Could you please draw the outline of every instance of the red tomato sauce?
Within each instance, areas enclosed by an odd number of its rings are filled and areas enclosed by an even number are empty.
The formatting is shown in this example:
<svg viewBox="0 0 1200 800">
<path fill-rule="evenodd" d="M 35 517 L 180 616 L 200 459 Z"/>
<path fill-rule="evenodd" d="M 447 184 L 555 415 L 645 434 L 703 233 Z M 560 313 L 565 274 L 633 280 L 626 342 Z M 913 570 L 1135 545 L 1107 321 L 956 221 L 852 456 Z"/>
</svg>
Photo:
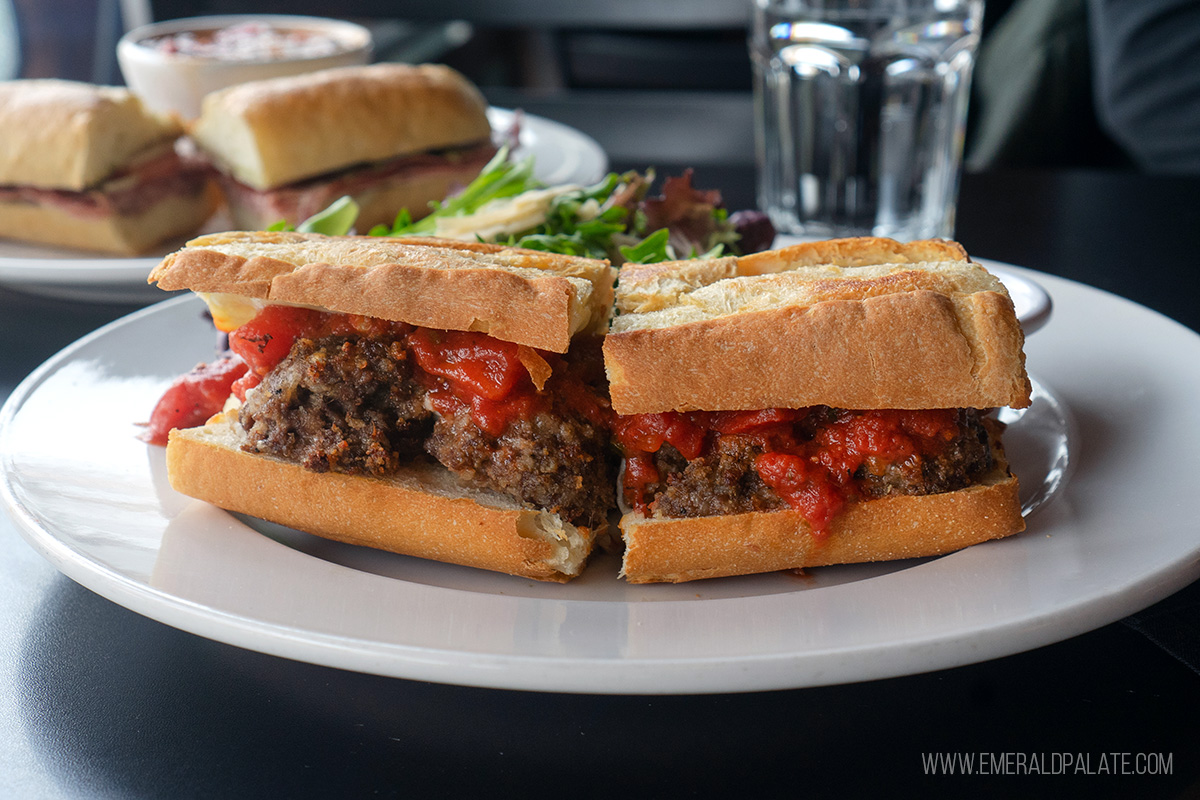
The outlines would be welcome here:
<svg viewBox="0 0 1200 800">
<path fill-rule="evenodd" d="M 358 315 L 334 314 L 317 310 L 283 305 L 268 305 L 249 322 L 242 325 L 229 334 L 229 348 L 249 366 L 248 372 L 233 387 L 233 392 L 240 400 L 244 400 L 246 392 L 260 383 L 262 378 L 273 369 L 287 356 L 296 340 L 302 337 L 315 338 L 332 335 L 382 336 L 390 333 L 401 337 L 414 329 L 410 325 Z"/>
<path fill-rule="evenodd" d="M 544 401 L 533 385 L 526 368 L 518 358 L 518 345 L 474 332 L 416 329 L 408 340 L 434 409 L 443 414 L 452 414 L 465 405 L 481 430 L 498 437 L 514 419 L 530 416 L 538 410 Z"/>
<path fill-rule="evenodd" d="M 758 411 L 663 413 L 617 417 L 613 433 L 626 456 L 624 484 L 626 500 L 645 514 L 652 503 L 652 486 L 662 481 L 653 456 L 667 442 L 689 461 L 709 453 L 719 437 L 732 435 L 748 437 L 765 452 L 755 458 L 754 469 L 781 499 L 804 516 L 816 536 L 826 536 L 831 522 L 858 493 L 853 475 L 869 458 L 895 463 L 932 452 L 958 435 L 955 410 L 898 410 L 834 411 L 823 407 L 806 409 L 767 409 Z"/>
<path fill-rule="evenodd" d="M 339 314 L 283 305 L 267 305 L 258 315 L 229 334 L 229 348 L 235 356 L 213 364 L 236 364 L 236 372 L 222 384 L 206 377 L 202 390 L 195 386 L 201 379 L 185 375 L 187 389 L 170 388 L 152 415 L 152 430 L 162 432 L 146 439 L 164 445 L 169 428 L 199 425 L 221 409 L 231 393 L 241 400 L 286 358 L 297 339 L 342 335 L 370 337 L 395 336 L 403 339 L 413 356 L 415 377 L 427 390 L 430 401 L 436 411 L 446 415 L 467 407 L 477 425 L 487 433 L 499 437 L 515 419 L 528 418 L 544 407 L 551 392 L 595 424 L 608 426 L 611 413 L 605 400 L 570 370 L 559 369 L 564 359 L 555 353 L 537 352 L 552 368 L 552 391 L 539 393 L 518 355 L 518 345 L 475 332 L 440 331 L 358 315 Z M 190 414 L 176 414 L 182 392 L 186 392 Z"/>
</svg>

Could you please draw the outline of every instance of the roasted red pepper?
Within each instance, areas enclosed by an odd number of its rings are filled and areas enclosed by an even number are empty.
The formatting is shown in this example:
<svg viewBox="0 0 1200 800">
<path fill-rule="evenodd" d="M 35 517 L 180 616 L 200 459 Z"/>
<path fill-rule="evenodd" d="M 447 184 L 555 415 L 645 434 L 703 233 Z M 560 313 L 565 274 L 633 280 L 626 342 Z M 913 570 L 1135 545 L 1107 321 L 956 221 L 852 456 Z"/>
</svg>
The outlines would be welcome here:
<svg viewBox="0 0 1200 800">
<path fill-rule="evenodd" d="M 702 413 L 696 415 L 677 412 L 663 412 L 617 417 L 614 432 L 618 442 L 627 453 L 640 452 L 654 453 L 658 451 L 665 442 L 670 444 L 689 460 L 697 458 L 703 453 L 707 433 L 706 416 Z"/>
<path fill-rule="evenodd" d="M 528 417 L 535 413 L 540 403 L 527 369 L 518 357 L 518 345 L 475 332 L 447 331 L 419 328 L 409 336 L 408 341 L 417 364 L 427 377 L 430 400 L 441 413 L 452 413 L 456 405 L 463 404 L 468 407 L 475 422 L 484 431 L 494 436 L 500 436 L 514 419 Z"/>
<path fill-rule="evenodd" d="M 192 427 L 204 424 L 210 417 L 221 411 L 230 394 L 233 383 L 247 372 L 247 366 L 240 358 L 226 357 L 208 364 L 202 364 L 174 381 L 159 400 L 152 413 L 147 428 L 141 438 L 152 444 L 166 445 L 170 429 Z"/>
<path fill-rule="evenodd" d="M 801 513 L 810 526 L 815 536 L 822 537 L 827 534 L 830 522 L 843 508 L 847 499 L 845 490 L 831 479 L 831 475 L 819 465 L 800 455 L 784 453 L 763 453 L 755 459 L 754 466 L 760 477 L 786 502 Z"/>
<path fill-rule="evenodd" d="M 625 494 L 629 503 L 645 513 L 654 499 L 646 496 L 648 487 L 660 480 L 652 455 L 668 442 L 690 461 L 705 455 L 721 436 L 749 437 L 763 452 L 754 460 L 754 469 L 781 499 L 802 513 L 816 536 L 826 535 L 830 522 L 857 493 L 853 475 L 869 458 L 896 463 L 923 456 L 958 433 L 955 410 L 896 410 L 836 411 L 821 409 L 772 408 L 754 411 L 678 412 L 654 413 L 618 417 L 613 430 L 626 455 Z"/>
</svg>

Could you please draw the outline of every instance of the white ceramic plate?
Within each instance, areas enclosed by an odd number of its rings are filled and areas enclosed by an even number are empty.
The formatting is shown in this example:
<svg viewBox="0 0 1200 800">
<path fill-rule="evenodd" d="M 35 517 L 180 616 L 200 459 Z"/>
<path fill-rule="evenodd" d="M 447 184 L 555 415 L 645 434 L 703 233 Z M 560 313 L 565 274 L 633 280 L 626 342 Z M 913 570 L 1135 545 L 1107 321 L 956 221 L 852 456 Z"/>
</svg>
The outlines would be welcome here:
<svg viewBox="0 0 1200 800">
<path fill-rule="evenodd" d="M 975 662 L 1051 643 L 1121 618 L 1183 587 L 1200 573 L 1200 498 L 1190 469 L 1200 445 L 1193 407 L 1200 392 L 1200 336 L 1138 305 L 1077 283 L 1008 268 L 1049 288 L 1056 300 L 1055 320 L 1027 343 L 1028 366 L 1054 390 L 1011 426 L 1006 444 L 1015 468 L 1027 478 L 1023 499 L 1059 487 L 1055 499 L 1029 516 L 1027 532 L 939 558 L 875 565 L 837 567 L 672 585 L 632 586 L 617 580 L 612 559 L 601 559 L 576 583 L 550 585 L 347 546 L 242 519 L 174 493 L 166 483 L 162 450 L 137 441 L 138 426 L 170 379 L 211 353 L 212 335 L 195 300 L 174 300 L 132 315 L 74 344 L 27 378 L 0 412 L 0 496 L 30 543 L 66 575 L 128 608 L 184 630 L 251 649 L 325 665 L 405 678 L 503 688 L 610 693 L 687 693 L 779 689 L 883 678 Z M 1065 407 L 1078 421 L 1078 433 L 1065 445 L 1071 426 Z"/>
<path fill-rule="evenodd" d="M 97 302 L 156 302 L 165 296 L 162 291 L 146 283 L 146 277 L 163 255 L 182 245 L 184 240 L 169 243 L 150 256 L 137 258 L 115 257 L 47 247 L 0 239 L 0 283 L 27 292 L 64 299 Z M 534 156 L 536 178 L 549 185 L 575 182 L 587 184 L 598 180 L 607 172 L 607 157 L 598 143 L 578 130 L 538 116 L 520 113 L 520 147 L 513 152 L 516 157 Z M 488 114 L 494 130 L 503 131 L 511 128 L 518 112 L 490 107 Z M 216 218 L 205 227 L 207 231 L 225 230 L 229 226 Z"/>
<path fill-rule="evenodd" d="M 1040 284 L 1027 275 L 1016 273 L 1003 264 L 986 259 L 976 259 L 1005 285 L 1013 301 L 1016 313 L 1026 336 L 1044 327 L 1050 319 L 1053 308 L 1051 296 Z"/>
</svg>

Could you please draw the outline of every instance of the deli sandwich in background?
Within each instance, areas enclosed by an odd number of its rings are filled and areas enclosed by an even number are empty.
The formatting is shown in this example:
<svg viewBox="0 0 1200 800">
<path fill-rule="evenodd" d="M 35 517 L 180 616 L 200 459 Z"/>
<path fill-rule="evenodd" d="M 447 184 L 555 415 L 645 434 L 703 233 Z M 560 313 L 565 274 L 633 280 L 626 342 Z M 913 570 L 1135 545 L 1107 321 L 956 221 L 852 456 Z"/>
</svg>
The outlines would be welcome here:
<svg viewBox="0 0 1200 800">
<path fill-rule="evenodd" d="M 213 214 L 223 207 L 235 228 L 258 230 L 282 221 L 296 225 L 344 195 L 356 201 L 361 229 L 392 222 L 399 208 L 410 208 L 417 217 L 454 190 L 472 181 L 497 151 L 483 96 L 465 77 L 444 65 L 380 64 L 328 69 L 296 76 L 253 81 L 213 92 L 204 98 L 202 116 L 185 126 L 177 117 L 153 112 L 129 89 L 58 80 L 0 81 L 0 237 L 128 257 L 144 254 L 229 222 Z"/>
</svg>

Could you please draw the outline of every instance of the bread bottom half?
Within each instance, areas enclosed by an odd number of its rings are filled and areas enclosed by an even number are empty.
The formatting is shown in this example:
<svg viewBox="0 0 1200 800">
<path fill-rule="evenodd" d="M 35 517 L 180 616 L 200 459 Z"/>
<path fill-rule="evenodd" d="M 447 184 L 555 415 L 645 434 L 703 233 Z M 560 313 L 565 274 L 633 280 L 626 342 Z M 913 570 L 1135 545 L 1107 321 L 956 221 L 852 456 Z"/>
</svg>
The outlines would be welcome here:
<svg viewBox="0 0 1200 800">
<path fill-rule="evenodd" d="M 993 470 L 978 483 L 959 491 L 917 496 L 895 496 L 850 503 L 833 521 L 826 537 L 815 537 L 805 519 L 797 511 L 755 512 L 723 516 L 649 519 L 638 513 L 626 514 L 619 522 L 625 545 L 622 574 L 630 583 L 681 582 L 706 578 L 760 573 L 795 568 L 934 556 L 1025 530 L 1016 478 L 1008 473 L 1007 463 L 1000 458 Z"/>
<path fill-rule="evenodd" d="M 203 427 L 171 430 L 166 456 L 169 481 L 175 490 L 230 511 L 242 513 L 338 541 L 455 564 L 491 570 L 544 581 L 565 582 L 580 574 L 594 544 L 594 531 L 570 525 L 552 513 L 528 508 L 502 494 L 461 487 L 448 471 L 436 464 L 415 464 L 386 479 L 309 471 L 296 463 L 240 450 L 245 435 L 234 414 L 221 414 Z"/>
<path fill-rule="evenodd" d="M 219 201 L 219 194 L 215 184 L 210 184 L 204 191 L 192 195 L 171 194 L 141 213 L 128 215 L 78 216 L 56 206 L 25 202 L 0 202 L 0 237 L 60 247 L 130 256 L 140 255 L 169 240 L 194 235 L 213 214 Z"/>
</svg>

